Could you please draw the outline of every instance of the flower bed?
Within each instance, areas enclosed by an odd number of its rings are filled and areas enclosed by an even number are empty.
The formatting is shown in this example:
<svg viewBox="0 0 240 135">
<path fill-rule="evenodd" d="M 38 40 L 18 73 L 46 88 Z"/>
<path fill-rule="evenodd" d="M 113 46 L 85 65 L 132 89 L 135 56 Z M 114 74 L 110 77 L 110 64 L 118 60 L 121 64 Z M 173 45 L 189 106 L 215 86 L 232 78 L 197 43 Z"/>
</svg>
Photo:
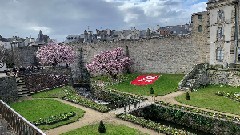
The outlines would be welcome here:
<svg viewBox="0 0 240 135">
<path fill-rule="evenodd" d="M 51 125 L 61 121 L 64 121 L 70 119 L 70 118 L 75 116 L 77 114 L 74 112 L 70 112 L 68 113 L 63 113 L 58 115 L 47 117 L 49 118 L 43 118 L 45 119 L 40 118 L 39 120 L 31 122 L 32 123 L 36 126 L 43 125 Z"/>
<path fill-rule="evenodd" d="M 94 97 L 97 99 L 102 100 L 109 103 L 107 106 L 112 109 L 120 108 L 130 104 L 135 104 L 140 102 L 144 100 L 146 100 L 147 99 L 141 96 L 134 96 L 130 94 L 117 91 L 112 89 L 108 89 L 104 87 L 93 86 L 94 92 Z"/>
<path fill-rule="evenodd" d="M 240 92 L 236 92 L 234 93 L 232 92 L 228 93 L 230 92 L 219 91 L 215 93 L 215 95 L 222 96 L 229 98 L 236 101 L 240 102 Z"/>
<path fill-rule="evenodd" d="M 184 130 L 181 130 L 174 128 L 164 125 L 160 124 L 150 120 L 147 120 L 143 118 L 137 117 L 133 115 L 129 114 L 120 114 L 118 115 L 117 116 L 117 117 L 123 120 L 132 122 L 136 124 L 141 125 L 143 127 L 151 129 L 156 131 L 160 133 L 168 134 L 169 135 L 195 135 L 192 133 L 188 132 Z"/>
<path fill-rule="evenodd" d="M 140 117 L 144 117 L 145 119 L 149 119 L 155 121 L 159 121 L 163 120 L 167 121 L 184 126 L 197 130 L 199 130 L 207 133 L 219 135 L 220 134 L 240 134 L 240 123 L 235 121 L 219 118 L 214 117 L 204 114 L 199 113 L 201 112 L 195 112 L 187 111 L 187 110 L 183 108 L 179 108 L 168 106 L 161 104 L 154 104 L 143 108 L 142 108 L 132 112 L 133 115 Z"/>
<path fill-rule="evenodd" d="M 111 109 L 104 105 L 95 103 L 95 102 L 86 98 L 80 96 L 76 94 L 76 93 L 73 89 L 69 88 L 67 89 L 65 89 L 66 96 L 62 97 L 63 100 L 66 100 L 72 102 L 76 104 L 82 105 L 86 107 L 88 107 L 103 113 L 110 111 Z"/>
</svg>

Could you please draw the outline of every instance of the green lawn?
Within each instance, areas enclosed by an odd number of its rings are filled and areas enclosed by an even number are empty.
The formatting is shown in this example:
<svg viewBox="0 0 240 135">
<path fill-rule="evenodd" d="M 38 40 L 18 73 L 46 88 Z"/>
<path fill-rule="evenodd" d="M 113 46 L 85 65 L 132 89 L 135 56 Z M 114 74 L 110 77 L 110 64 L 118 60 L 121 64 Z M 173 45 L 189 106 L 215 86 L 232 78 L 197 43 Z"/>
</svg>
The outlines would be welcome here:
<svg viewBox="0 0 240 135">
<path fill-rule="evenodd" d="M 106 129 L 106 133 L 98 133 L 98 124 L 94 125 L 88 125 L 78 129 L 62 134 L 60 135 L 147 135 L 145 134 L 144 134 L 137 130 L 132 128 L 130 128 L 124 125 L 119 125 L 105 124 Z"/>
<path fill-rule="evenodd" d="M 57 88 L 50 90 L 37 93 L 31 96 L 34 98 L 60 98 L 64 96 L 65 96 L 64 88 L 65 89 L 69 87 L 70 86 L 66 86 L 58 88 Z"/>
<path fill-rule="evenodd" d="M 158 80 L 154 82 L 154 84 L 143 86 L 138 86 L 130 84 L 130 82 L 136 78 L 136 77 L 141 74 L 127 74 L 123 77 L 126 78 L 124 82 L 114 85 L 108 87 L 114 89 L 125 92 L 127 92 L 139 95 L 150 95 L 149 92 L 149 91 L 152 86 L 155 92 L 155 95 L 165 95 L 169 93 L 173 92 L 177 90 L 178 84 L 180 82 L 184 75 L 182 74 L 161 74 L 161 75 Z"/>
<path fill-rule="evenodd" d="M 240 115 L 240 102 L 235 101 L 225 97 L 215 95 L 215 94 L 217 91 L 234 92 L 240 92 L 240 88 L 231 87 L 229 86 L 225 86 L 221 87 L 217 85 L 211 85 L 204 88 L 202 88 L 195 92 L 190 93 L 191 99 L 192 100 L 186 100 L 185 98 L 185 94 L 176 98 L 176 100 L 182 103 L 186 104 L 203 108 L 207 108 L 215 110 L 222 112 L 226 112 L 235 114 Z"/>
<path fill-rule="evenodd" d="M 20 102 L 10 104 L 11 107 L 20 114 L 24 117 L 29 121 L 35 121 L 39 119 L 40 118 L 47 118 L 53 115 L 58 115 L 62 113 L 66 113 L 71 112 L 71 111 L 76 113 L 76 116 L 73 117 L 66 121 L 62 121 L 52 125 L 43 125 L 37 126 L 41 129 L 45 130 L 68 124 L 78 120 L 80 118 L 84 116 L 85 111 L 82 110 L 60 102 L 55 100 L 49 99 L 37 99 L 35 100 L 28 100 Z"/>
</svg>

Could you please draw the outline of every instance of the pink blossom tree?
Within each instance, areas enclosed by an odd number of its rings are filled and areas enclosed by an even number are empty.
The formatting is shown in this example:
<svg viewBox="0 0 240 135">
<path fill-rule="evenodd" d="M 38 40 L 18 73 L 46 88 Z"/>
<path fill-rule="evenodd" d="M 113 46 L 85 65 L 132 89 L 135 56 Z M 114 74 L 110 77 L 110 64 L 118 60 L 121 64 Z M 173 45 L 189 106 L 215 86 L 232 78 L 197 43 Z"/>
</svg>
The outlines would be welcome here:
<svg viewBox="0 0 240 135">
<path fill-rule="evenodd" d="M 86 65 L 88 71 L 96 73 L 105 73 L 109 75 L 114 79 L 116 79 L 118 74 L 124 71 L 124 69 L 128 68 L 130 66 L 131 62 L 130 58 L 126 56 L 125 56 L 124 52 L 122 48 L 119 47 L 115 49 L 114 50 L 102 52 L 102 53 L 95 56 L 92 62 Z"/>
<path fill-rule="evenodd" d="M 63 44 L 59 45 L 56 43 L 53 42 L 39 48 L 36 54 L 37 54 L 36 57 L 40 60 L 40 64 L 44 65 L 45 64 L 53 64 L 51 65 L 55 66 L 60 63 L 67 63 L 65 64 L 73 63 L 76 55 L 75 52 L 72 47 L 68 46 Z"/>
</svg>

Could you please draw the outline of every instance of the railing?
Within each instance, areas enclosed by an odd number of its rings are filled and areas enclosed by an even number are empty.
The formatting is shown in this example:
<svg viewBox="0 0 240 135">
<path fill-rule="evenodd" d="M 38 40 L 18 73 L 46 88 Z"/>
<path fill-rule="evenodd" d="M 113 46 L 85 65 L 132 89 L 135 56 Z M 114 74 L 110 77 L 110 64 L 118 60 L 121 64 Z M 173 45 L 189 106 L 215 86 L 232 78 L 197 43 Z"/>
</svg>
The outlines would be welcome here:
<svg viewBox="0 0 240 135">
<path fill-rule="evenodd" d="M 19 114 L 16 112 L 9 106 L 1 100 L 0 101 L 0 113 L 2 116 L 8 123 L 18 135 L 46 135 L 46 134 L 42 132 L 42 131 L 32 124 Z"/>
</svg>

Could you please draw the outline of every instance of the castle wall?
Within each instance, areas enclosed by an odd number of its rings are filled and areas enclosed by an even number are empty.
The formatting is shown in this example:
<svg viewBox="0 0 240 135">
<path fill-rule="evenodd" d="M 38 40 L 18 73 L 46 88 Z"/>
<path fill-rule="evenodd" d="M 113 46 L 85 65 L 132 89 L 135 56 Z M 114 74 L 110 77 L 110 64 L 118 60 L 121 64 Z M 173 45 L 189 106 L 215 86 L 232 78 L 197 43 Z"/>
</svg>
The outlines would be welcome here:
<svg viewBox="0 0 240 135">
<path fill-rule="evenodd" d="M 4 101 L 5 102 L 15 101 L 18 97 L 17 86 L 15 77 L 0 77 L 0 99 Z"/>
<path fill-rule="evenodd" d="M 130 57 L 134 62 L 132 69 L 136 72 L 149 73 L 185 73 L 189 71 L 195 64 L 204 62 L 201 58 L 199 51 L 200 51 L 197 46 L 193 41 L 191 37 L 169 37 L 171 38 L 155 39 L 148 40 L 142 41 L 129 41 L 113 43 L 108 43 L 86 44 L 74 44 L 75 47 L 79 48 L 83 47 L 83 56 L 85 62 L 89 62 L 93 59 L 94 55 L 98 55 L 102 51 L 110 50 L 117 47 L 121 47 L 125 49 L 127 45 L 128 46 Z M 73 64 L 72 67 L 76 67 L 76 64 Z"/>
</svg>

